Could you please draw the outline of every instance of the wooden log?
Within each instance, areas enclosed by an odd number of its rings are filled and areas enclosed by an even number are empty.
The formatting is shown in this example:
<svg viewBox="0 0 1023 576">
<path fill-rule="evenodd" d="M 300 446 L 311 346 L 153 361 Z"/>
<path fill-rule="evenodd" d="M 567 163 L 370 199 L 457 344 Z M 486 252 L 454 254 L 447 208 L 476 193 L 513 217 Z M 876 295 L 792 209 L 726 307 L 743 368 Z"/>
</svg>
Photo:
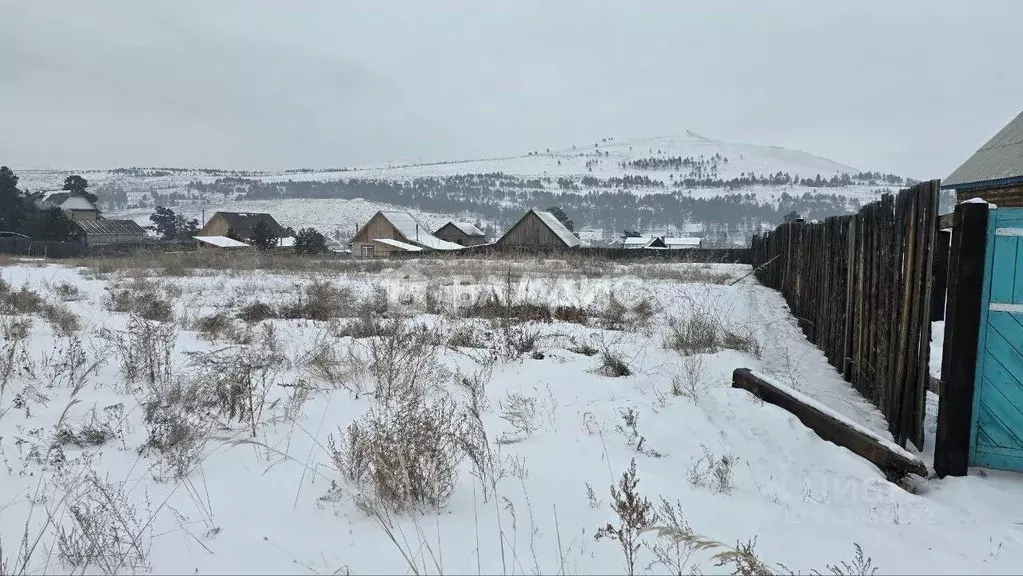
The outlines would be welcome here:
<svg viewBox="0 0 1023 576">
<path fill-rule="evenodd" d="M 831 411 L 825 410 L 790 390 L 757 376 L 748 369 L 740 368 L 733 372 L 733 387 L 747 390 L 766 402 L 773 404 L 790 412 L 823 439 L 844 447 L 873 463 L 891 480 L 896 481 L 911 472 L 926 478 L 928 468 L 922 461 L 889 442 Z"/>
<path fill-rule="evenodd" d="M 944 347 L 941 380 L 945 386 L 940 397 L 935 444 L 934 468 L 938 476 L 965 476 L 968 470 L 973 401 L 981 315 L 982 290 L 985 271 L 985 256 L 989 213 L 987 204 L 958 204 L 955 209 L 960 224 L 953 229 L 949 261 L 948 307 L 946 315 Z"/>
<path fill-rule="evenodd" d="M 911 411 L 909 437 L 910 441 L 920 450 L 924 450 L 924 429 L 923 424 L 926 408 L 926 392 L 928 388 L 931 335 L 931 308 L 933 297 L 933 266 L 936 247 L 936 228 L 940 190 L 940 181 L 932 180 L 927 183 L 923 193 L 926 197 L 926 212 L 923 216 L 923 233 L 925 253 L 921 261 L 922 267 L 921 275 L 922 293 L 919 299 L 920 310 L 919 315 L 920 328 L 917 352 L 917 379 L 914 385 L 914 401 L 910 407 Z"/>
</svg>

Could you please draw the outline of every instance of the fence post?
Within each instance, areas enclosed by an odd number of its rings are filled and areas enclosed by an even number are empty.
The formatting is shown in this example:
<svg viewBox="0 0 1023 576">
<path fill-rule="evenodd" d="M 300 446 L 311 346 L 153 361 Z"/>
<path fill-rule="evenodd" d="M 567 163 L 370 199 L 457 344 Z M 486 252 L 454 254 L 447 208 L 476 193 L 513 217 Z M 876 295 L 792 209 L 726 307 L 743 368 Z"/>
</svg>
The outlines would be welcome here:
<svg viewBox="0 0 1023 576">
<path fill-rule="evenodd" d="M 952 230 L 948 268 L 947 305 L 941 376 L 943 390 L 940 395 L 935 444 L 934 469 L 939 477 L 967 475 L 969 462 L 970 436 L 981 313 L 982 290 L 985 273 L 985 256 L 989 213 L 987 204 L 957 204 L 955 211 L 959 225 Z"/>
</svg>

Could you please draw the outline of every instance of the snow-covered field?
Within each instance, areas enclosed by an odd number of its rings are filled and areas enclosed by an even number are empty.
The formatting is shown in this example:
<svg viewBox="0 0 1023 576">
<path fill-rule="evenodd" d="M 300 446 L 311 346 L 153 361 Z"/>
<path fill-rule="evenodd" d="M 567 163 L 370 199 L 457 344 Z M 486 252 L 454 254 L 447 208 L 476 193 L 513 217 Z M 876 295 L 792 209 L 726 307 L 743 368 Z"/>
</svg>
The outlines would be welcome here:
<svg viewBox="0 0 1023 576">
<path fill-rule="evenodd" d="M 638 535 L 635 573 L 732 573 L 733 565 L 716 566 L 714 555 L 755 539 L 755 555 L 773 571 L 871 573 L 852 564 L 856 544 L 882 573 L 1012 573 L 1023 564 L 1023 477 L 989 471 L 964 478 L 913 479 L 912 492 L 888 481 L 872 464 L 816 436 L 788 413 L 729 386 L 732 369 L 746 366 L 779 380 L 889 439 L 881 414 L 849 388 L 802 335 L 780 295 L 748 279 L 726 285 L 749 271 L 745 266 L 529 260 L 412 260 L 397 262 L 330 262 L 293 269 L 222 266 L 217 270 L 157 261 L 132 270 L 114 260 L 78 268 L 8 260 L 0 272 L 0 457 L 0 573 L 151 571 L 157 573 L 624 573 L 628 565 L 619 542 L 597 537 L 599 528 L 620 525 L 610 490 L 635 461 L 638 494 L 653 503 L 645 521 L 651 528 L 673 525 L 661 499 L 676 510 L 675 533 L 695 534 L 720 544 L 695 551 L 653 531 Z"/>
</svg>

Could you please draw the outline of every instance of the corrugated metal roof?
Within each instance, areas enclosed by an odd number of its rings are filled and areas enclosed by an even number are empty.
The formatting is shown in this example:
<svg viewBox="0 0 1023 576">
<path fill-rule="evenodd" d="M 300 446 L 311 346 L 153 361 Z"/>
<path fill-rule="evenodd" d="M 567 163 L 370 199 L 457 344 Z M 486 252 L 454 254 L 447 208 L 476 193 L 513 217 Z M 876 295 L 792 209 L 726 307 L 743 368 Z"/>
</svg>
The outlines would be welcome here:
<svg viewBox="0 0 1023 576">
<path fill-rule="evenodd" d="M 418 252 L 423 250 L 421 247 L 399 241 L 392 239 L 374 239 L 374 241 L 406 251 L 411 252 Z"/>
<path fill-rule="evenodd" d="M 221 248 L 236 248 L 251 247 L 247 244 L 224 236 L 194 236 L 193 238 L 197 241 Z"/>
<path fill-rule="evenodd" d="M 1023 177 L 1023 112 L 1020 113 L 942 182 L 942 187 L 950 188 L 983 182 L 1003 180 Z"/>
<path fill-rule="evenodd" d="M 130 236 L 145 236 L 145 231 L 138 223 L 133 220 L 119 220 L 98 219 L 94 220 L 75 220 L 75 224 L 88 235 L 95 234 L 119 235 Z"/>
<path fill-rule="evenodd" d="M 424 247 L 437 250 L 459 250 L 463 248 L 461 245 L 443 240 L 434 236 L 430 229 L 422 225 L 408 212 L 394 211 L 381 211 L 380 213 L 409 241 Z"/>
<path fill-rule="evenodd" d="M 552 213 L 545 211 L 539 211 L 534 209 L 533 211 L 555 235 L 556 234 L 568 247 L 576 247 L 582 242 L 559 220 Z"/>
</svg>

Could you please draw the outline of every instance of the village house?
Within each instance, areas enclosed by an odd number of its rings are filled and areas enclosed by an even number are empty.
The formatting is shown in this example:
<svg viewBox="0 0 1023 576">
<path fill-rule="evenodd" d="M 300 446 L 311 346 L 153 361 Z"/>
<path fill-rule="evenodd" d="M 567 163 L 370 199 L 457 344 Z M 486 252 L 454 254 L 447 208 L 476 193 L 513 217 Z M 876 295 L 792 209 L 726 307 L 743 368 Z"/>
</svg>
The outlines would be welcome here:
<svg viewBox="0 0 1023 576">
<path fill-rule="evenodd" d="M 262 223 L 267 227 L 274 238 L 279 239 L 287 237 L 287 231 L 268 213 L 252 213 L 216 212 L 195 236 L 200 237 L 221 237 L 230 238 L 247 244 L 251 243 L 253 232 L 258 224 Z"/>
<path fill-rule="evenodd" d="M 47 193 L 40 199 L 39 204 L 44 207 L 49 207 L 53 206 L 58 207 L 65 211 L 74 220 L 94 220 L 100 218 L 100 212 L 98 208 L 85 197 L 75 193 L 67 191 L 57 191 Z"/>
<path fill-rule="evenodd" d="M 1021 112 L 942 182 L 942 189 L 955 189 L 957 203 L 977 198 L 999 206 L 1012 207 L 1023 207 L 1023 112 Z"/>
<path fill-rule="evenodd" d="M 641 236 L 637 237 L 626 237 L 623 241 L 621 247 L 625 249 L 665 249 L 666 246 L 662 238 L 658 237 L 652 237 Z"/>
<path fill-rule="evenodd" d="M 703 240 L 701 238 L 691 237 L 663 237 L 662 240 L 666 248 L 670 250 L 688 249 L 695 248 L 701 248 Z"/>
<path fill-rule="evenodd" d="M 436 237 L 429 228 L 422 226 L 409 212 L 393 211 L 379 211 L 357 232 L 352 241 L 352 254 L 365 257 L 385 256 L 395 253 L 429 251 L 448 251 L 462 249 L 461 245 Z"/>
<path fill-rule="evenodd" d="M 117 244 L 140 244 L 146 242 L 146 232 L 138 223 L 132 220 L 111 220 L 99 218 L 101 219 L 75 219 L 75 225 L 81 230 L 82 243 L 88 246 L 93 247 Z"/>
<path fill-rule="evenodd" d="M 435 236 L 443 240 L 456 243 L 466 247 L 485 244 L 487 240 L 484 232 L 474 225 L 469 223 L 463 222 L 450 221 L 435 232 Z"/>
<path fill-rule="evenodd" d="M 499 239 L 494 244 L 504 247 L 552 248 L 573 248 L 579 246 L 582 242 L 567 227 L 550 212 L 531 209 Z"/>
</svg>

